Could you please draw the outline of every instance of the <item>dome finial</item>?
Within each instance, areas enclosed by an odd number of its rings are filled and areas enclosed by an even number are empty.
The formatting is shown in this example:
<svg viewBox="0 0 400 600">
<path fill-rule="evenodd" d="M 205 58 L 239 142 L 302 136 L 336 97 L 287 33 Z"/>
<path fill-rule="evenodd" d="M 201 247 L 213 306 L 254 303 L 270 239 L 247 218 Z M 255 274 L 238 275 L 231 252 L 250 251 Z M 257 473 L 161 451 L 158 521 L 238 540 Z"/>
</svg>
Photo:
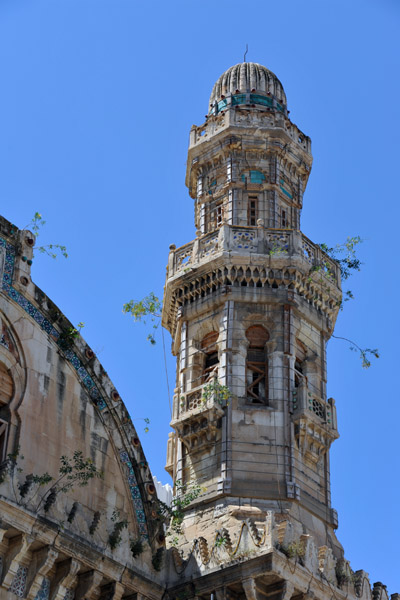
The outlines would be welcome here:
<svg viewBox="0 0 400 600">
<path fill-rule="evenodd" d="M 246 42 L 246 50 L 244 54 L 244 57 L 243 61 L 245 64 L 246 60 L 246 56 L 248 52 L 248 45 Z"/>
</svg>

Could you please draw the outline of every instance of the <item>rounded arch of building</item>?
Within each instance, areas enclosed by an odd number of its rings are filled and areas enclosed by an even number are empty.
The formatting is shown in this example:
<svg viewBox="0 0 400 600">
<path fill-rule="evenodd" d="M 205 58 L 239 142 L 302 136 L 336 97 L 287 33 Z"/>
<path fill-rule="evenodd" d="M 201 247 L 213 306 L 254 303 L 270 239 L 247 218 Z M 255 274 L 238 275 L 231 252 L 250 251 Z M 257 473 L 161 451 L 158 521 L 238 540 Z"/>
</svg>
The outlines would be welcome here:
<svg viewBox="0 0 400 600">
<path fill-rule="evenodd" d="M 14 388 L 12 397 L 10 400 L 10 410 L 16 410 L 22 401 L 26 386 L 27 373 L 25 356 L 22 345 L 14 328 L 5 315 L 4 312 L 0 311 L 0 326 L 4 331 L 4 326 L 12 340 L 14 348 L 9 348 L 5 343 L 0 343 L 0 362 L 5 366 L 13 381 Z"/>
<path fill-rule="evenodd" d="M 2 433 L 7 442 L 2 441 L 2 445 L 0 461 L 7 455 L 16 451 L 19 440 L 21 422 L 18 413 L 18 409 L 22 402 L 25 394 L 27 379 L 27 372 L 25 358 L 22 345 L 12 325 L 3 312 L 0 310 L 0 334 L 1 338 L 0 349 L 0 369 L 2 392 L 0 403 L 0 419 L 7 431 Z"/>
<path fill-rule="evenodd" d="M 246 315 L 246 318 L 240 321 L 237 321 L 236 326 L 237 333 L 235 337 L 237 337 L 238 341 L 239 350 L 242 350 L 242 353 L 247 353 L 247 351 L 250 346 L 250 341 L 245 333 L 251 328 L 260 326 L 264 328 L 268 335 L 268 339 L 266 343 L 269 347 L 273 346 L 276 323 L 266 313 L 256 312 L 255 313 Z"/>
<path fill-rule="evenodd" d="M 221 339 L 221 315 L 210 318 L 203 318 L 200 320 L 189 323 L 189 332 L 192 343 L 200 349 L 204 339 L 213 333 L 217 334 L 216 340 L 215 338 L 214 341 L 215 345 L 216 343 L 218 350 Z"/>
</svg>

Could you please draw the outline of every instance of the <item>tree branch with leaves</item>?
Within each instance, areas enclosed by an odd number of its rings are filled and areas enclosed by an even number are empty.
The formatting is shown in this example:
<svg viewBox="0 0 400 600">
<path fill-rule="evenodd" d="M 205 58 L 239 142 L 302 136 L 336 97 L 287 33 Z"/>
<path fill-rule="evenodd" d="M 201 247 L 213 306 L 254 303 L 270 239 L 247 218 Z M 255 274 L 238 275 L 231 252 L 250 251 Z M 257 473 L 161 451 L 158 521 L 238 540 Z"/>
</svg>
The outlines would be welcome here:
<svg viewBox="0 0 400 600">
<path fill-rule="evenodd" d="M 158 297 L 151 291 L 146 297 L 139 301 L 132 300 L 124 304 L 123 308 L 123 312 L 132 316 L 135 322 L 141 322 L 145 324 L 149 318 L 152 325 L 153 330 L 157 330 L 160 324 L 161 317 L 162 303 Z M 153 333 L 149 333 L 146 339 L 153 345 L 157 344 L 156 343 Z"/>
<path fill-rule="evenodd" d="M 8 454 L 7 460 L 7 468 L 4 474 L 3 481 L 8 475 L 10 479 L 16 502 L 24 506 L 31 505 L 37 500 L 34 510 L 38 513 L 42 508 L 46 514 L 55 502 L 58 496 L 67 492 L 75 486 L 80 487 L 87 486 L 92 479 L 104 477 L 102 472 L 98 470 L 91 458 L 84 458 L 82 451 L 76 450 L 73 454 L 72 458 L 65 455 L 60 457 L 60 464 L 57 477 L 54 477 L 47 472 L 40 475 L 31 473 L 26 476 L 23 482 L 17 483 L 18 495 L 14 482 L 16 473 L 22 474 L 23 470 L 20 463 L 25 459 L 18 449 L 15 453 Z"/>
<path fill-rule="evenodd" d="M 322 251 L 338 264 L 340 271 L 342 281 L 347 281 L 354 273 L 361 270 L 362 263 L 357 254 L 358 247 L 364 240 L 359 236 L 348 237 L 343 244 L 337 244 L 331 247 L 324 243 L 318 244 Z M 334 339 L 342 340 L 348 342 L 351 351 L 358 352 L 361 360 L 362 367 L 367 369 L 371 366 L 371 362 L 370 358 L 374 358 L 378 359 L 380 357 L 379 350 L 375 348 L 362 348 L 354 341 L 346 337 L 338 336 L 331 334 Z M 343 294 L 343 298 L 339 308 L 343 311 L 343 303 L 355 298 L 353 292 L 348 289 Z M 329 263 L 325 262 L 323 264 L 329 275 Z M 317 270 L 322 267 L 315 267 L 311 270 Z"/>
<path fill-rule="evenodd" d="M 58 255 L 68 258 L 68 255 L 66 246 L 59 244 L 48 244 L 44 245 L 35 245 L 34 250 L 42 254 L 46 254 L 53 259 L 56 259 Z M 37 239 L 42 228 L 46 223 L 42 216 L 39 212 L 35 212 L 33 217 L 31 221 L 24 229 L 29 229 L 34 234 Z"/>
</svg>

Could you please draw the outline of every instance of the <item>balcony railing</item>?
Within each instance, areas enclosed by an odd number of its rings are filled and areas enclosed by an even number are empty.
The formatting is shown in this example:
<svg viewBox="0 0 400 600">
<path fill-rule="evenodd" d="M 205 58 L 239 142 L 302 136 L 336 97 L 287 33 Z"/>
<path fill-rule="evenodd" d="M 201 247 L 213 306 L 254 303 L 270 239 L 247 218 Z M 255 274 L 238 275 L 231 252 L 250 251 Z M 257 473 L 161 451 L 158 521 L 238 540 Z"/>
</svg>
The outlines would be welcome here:
<svg viewBox="0 0 400 600">
<path fill-rule="evenodd" d="M 204 447 L 215 442 L 220 428 L 220 420 L 224 413 L 224 408 L 226 405 L 226 401 L 222 401 L 218 393 L 213 391 L 210 394 L 210 388 L 205 389 L 208 384 L 204 384 L 194 389 L 179 396 L 179 402 L 177 402 L 178 398 L 174 398 L 174 418 L 170 425 L 176 430 L 179 437 L 188 448 L 197 448 Z"/>
<path fill-rule="evenodd" d="M 321 423 L 332 429 L 337 429 L 336 413 L 335 402 L 333 398 L 329 398 L 327 402 L 311 392 L 304 381 L 294 390 L 292 397 L 293 407 L 293 414 L 296 416 L 309 416 L 313 419 L 317 419 Z"/>
<path fill-rule="evenodd" d="M 226 405 L 226 400 L 221 399 L 221 395 L 216 391 L 211 388 L 212 384 L 211 382 L 207 382 L 187 392 L 181 394 L 175 397 L 175 404 L 176 408 L 175 413 L 175 418 L 185 418 L 191 415 L 195 415 L 215 409 L 217 409 L 217 412 L 223 414 L 223 409 Z"/>
<path fill-rule="evenodd" d="M 297 230 L 279 229 L 267 229 L 263 227 L 240 227 L 225 224 L 215 231 L 207 234 L 177 249 L 172 245 L 169 260 L 169 270 L 168 277 L 172 277 L 177 274 L 183 274 L 208 259 L 216 257 L 224 252 L 263 255 L 273 258 L 288 257 L 300 257 L 308 263 L 311 269 L 315 270 L 332 283 L 340 281 L 340 270 L 338 264 L 323 252 L 319 246 L 313 243 L 303 234 Z"/>
</svg>

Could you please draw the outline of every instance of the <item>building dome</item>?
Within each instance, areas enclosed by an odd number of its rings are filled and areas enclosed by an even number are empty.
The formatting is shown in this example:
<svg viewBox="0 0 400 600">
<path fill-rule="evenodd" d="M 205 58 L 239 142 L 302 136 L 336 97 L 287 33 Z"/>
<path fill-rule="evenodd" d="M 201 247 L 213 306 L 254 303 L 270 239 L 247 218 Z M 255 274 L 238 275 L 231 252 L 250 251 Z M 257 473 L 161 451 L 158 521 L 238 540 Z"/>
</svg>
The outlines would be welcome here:
<svg viewBox="0 0 400 600">
<path fill-rule="evenodd" d="M 265 67 L 257 63 L 248 62 L 244 62 L 231 67 L 220 76 L 213 88 L 210 98 L 210 105 L 214 105 L 215 101 L 219 102 L 222 96 L 226 96 L 230 94 L 244 93 L 254 91 L 255 93 L 268 94 L 275 96 L 278 102 L 286 106 L 287 100 L 282 84 L 274 74 Z"/>
</svg>

